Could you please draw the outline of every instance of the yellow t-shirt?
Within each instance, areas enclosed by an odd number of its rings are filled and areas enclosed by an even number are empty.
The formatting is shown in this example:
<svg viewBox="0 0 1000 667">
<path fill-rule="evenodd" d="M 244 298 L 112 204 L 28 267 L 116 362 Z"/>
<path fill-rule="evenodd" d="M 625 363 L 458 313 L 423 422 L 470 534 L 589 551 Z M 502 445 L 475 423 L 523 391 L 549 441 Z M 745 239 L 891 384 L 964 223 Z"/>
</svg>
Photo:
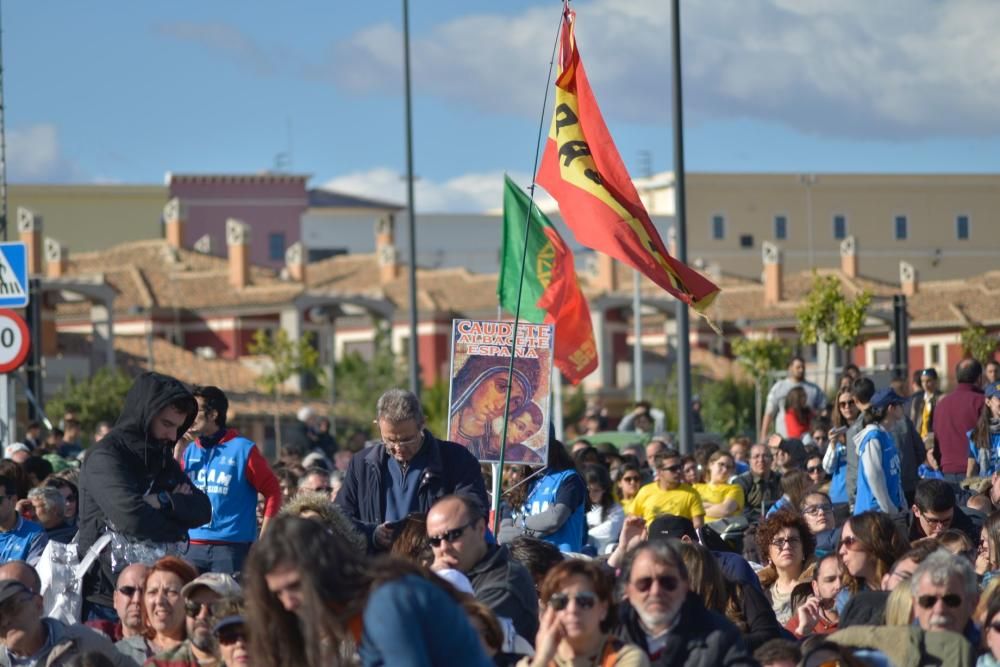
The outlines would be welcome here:
<svg viewBox="0 0 1000 667">
<path fill-rule="evenodd" d="M 620 500 L 619 503 L 623 509 L 626 515 L 636 514 L 633 509 L 635 502 L 638 497 L 638 494 L 630 500 Z"/>
<path fill-rule="evenodd" d="M 689 484 L 680 484 L 677 488 L 667 491 L 660 488 L 655 481 L 642 487 L 636 496 L 633 505 L 631 514 L 643 517 L 648 526 L 656 517 L 665 514 L 684 517 L 690 519 L 701 516 L 705 514 L 700 497 Z"/>
<path fill-rule="evenodd" d="M 694 488 L 699 495 L 702 501 L 706 503 L 717 504 L 731 499 L 737 503 L 738 509 L 729 516 L 734 516 L 742 511 L 745 505 L 745 500 L 743 490 L 739 485 L 733 484 L 722 484 L 700 483 L 694 485 Z"/>
</svg>

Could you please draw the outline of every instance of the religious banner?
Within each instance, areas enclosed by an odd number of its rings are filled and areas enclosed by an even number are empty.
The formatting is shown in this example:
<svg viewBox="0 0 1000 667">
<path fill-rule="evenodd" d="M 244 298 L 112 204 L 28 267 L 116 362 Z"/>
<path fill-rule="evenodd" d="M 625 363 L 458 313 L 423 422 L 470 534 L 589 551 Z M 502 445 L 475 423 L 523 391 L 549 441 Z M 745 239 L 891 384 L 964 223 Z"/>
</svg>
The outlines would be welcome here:
<svg viewBox="0 0 1000 667">
<path fill-rule="evenodd" d="M 519 323 L 515 343 L 513 322 L 457 319 L 453 323 L 449 406 L 448 439 L 467 447 L 481 462 L 499 462 L 512 346 L 516 343 L 504 464 L 543 464 L 547 459 L 550 407 L 550 386 L 555 332 L 552 324 Z"/>
</svg>

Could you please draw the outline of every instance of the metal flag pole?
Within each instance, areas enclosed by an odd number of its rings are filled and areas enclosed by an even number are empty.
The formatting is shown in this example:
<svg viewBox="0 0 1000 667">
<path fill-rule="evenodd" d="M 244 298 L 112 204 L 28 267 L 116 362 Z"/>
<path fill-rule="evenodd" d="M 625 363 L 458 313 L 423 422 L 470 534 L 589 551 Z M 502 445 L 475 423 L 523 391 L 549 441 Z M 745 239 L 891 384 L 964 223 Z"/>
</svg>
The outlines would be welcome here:
<svg viewBox="0 0 1000 667">
<path fill-rule="evenodd" d="M 7 183 L 6 162 L 5 121 L 5 103 L 3 93 L 3 71 L 2 48 L 2 4 L 0 4 L 0 234 L 5 243 L 8 239 Z"/>
<path fill-rule="evenodd" d="M 634 399 L 636 404 L 643 400 L 644 379 L 643 374 L 643 350 L 641 340 L 641 300 L 640 285 L 641 281 L 640 274 L 637 270 L 633 270 L 633 336 L 634 340 L 633 349 L 633 371 Z"/>
<path fill-rule="evenodd" d="M 672 79 L 673 101 L 673 136 L 674 140 L 675 200 L 677 258 L 681 263 L 687 264 L 684 151 L 683 142 L 683 116 L 680 26 L 680 0 L 672 0 L 672 32 L 673 75 Z M 690 406 L 691 392 L 691 379 L 689 321 L 688 304 L 678 300 L 676 306 L 678 397 L 678 412 L 679 420 L 678 439 L 681 452 L 687 454 L 693 450 Z"/>
<path fill-rule="evenodd" d="M 409 322 L 410 334 L 408 344 L 409 374 L 410 391 L 420 398 L 420 374 L 417 337 L 418 331 L 417 319 L 416 278 L 416 252 L 414 186 L 411 76 L 410 60 L 408 0 L 403 0 L 403 40 L 405 96 L 405 129 L 406 139 L 408 232 L 409 236 L 409 268 L 408 272 L 409 284 Z"/>
</svg>

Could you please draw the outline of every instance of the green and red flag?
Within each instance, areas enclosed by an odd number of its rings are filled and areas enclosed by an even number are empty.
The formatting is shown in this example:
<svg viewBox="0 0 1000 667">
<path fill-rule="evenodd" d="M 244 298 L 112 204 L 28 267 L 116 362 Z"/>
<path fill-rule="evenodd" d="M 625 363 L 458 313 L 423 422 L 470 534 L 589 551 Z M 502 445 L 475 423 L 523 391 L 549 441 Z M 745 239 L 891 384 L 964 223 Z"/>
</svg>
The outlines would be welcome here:
<svg viewBox="0 0 1000 667">
<path fill-rule="evenodd" d="M 521 263 L 527 235 L 527 250 L 521 299 L 520 318 L 528 323 L 555 323 L 554 364 L 571 383 L 576 384 L 597 368 L 598 359 L 588 302 L 581 291 L 575 271 L 572 253 L 550 221 L 509 177 L 505 177 L 503 227 L 501 265 L 497 288 L 500 305 L 512 314 L 517 310 Z"/>
<path fill-rule="evenodd" d="M 581 244 L 620 260 L 640 272 L 668 292 L 703 314 L 719 292 L 719 288 L 705 277 L 670 255 L 642 203 L 606 126 L 586 76 L 574 36 L 575 13 L 566 5 L 560 38 L 559 74 L 555 86 L 555 109 L 548 139 L 536 180 L 557 200 L 563 218 Z"/>
</svg>

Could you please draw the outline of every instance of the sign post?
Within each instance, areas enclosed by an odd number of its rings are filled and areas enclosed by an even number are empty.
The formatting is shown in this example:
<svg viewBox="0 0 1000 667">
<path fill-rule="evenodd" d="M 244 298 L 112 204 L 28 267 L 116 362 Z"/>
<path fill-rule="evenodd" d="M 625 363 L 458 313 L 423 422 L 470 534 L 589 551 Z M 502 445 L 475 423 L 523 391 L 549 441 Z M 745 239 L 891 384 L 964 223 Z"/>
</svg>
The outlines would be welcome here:
<svg viewBox="0 0 1000 667">
<path fill-rule="evenodd" d="M 0 442 L 4 447 L 12 443 L 16 437 L 16 425 L 14 393 L 11 387 L 11 379 L 8 374 L 20 367 L 26 359 L 30 348 L 30 336 L 24 320 L 14 311 L 7 309 L 0 309 Z"/>
</svg>

